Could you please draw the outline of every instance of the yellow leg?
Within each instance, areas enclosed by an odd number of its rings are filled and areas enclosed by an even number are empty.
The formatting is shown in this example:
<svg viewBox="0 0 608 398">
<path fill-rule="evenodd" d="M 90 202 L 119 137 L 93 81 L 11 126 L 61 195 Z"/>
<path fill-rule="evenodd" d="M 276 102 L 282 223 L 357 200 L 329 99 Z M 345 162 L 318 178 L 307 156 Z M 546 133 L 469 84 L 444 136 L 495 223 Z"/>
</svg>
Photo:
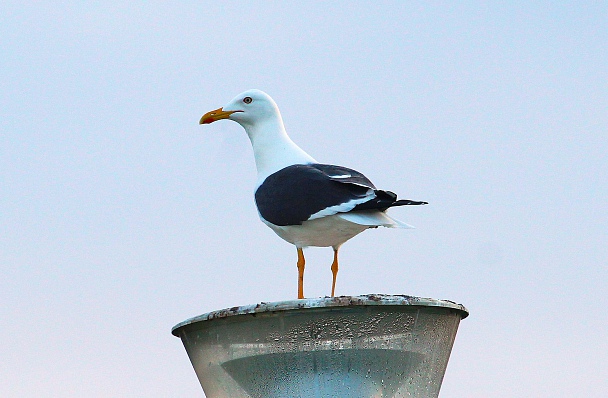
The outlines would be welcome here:
<svg viewBox="0 0 608 398">
<path fill-rule="evenodd" d="M 303 299 L 304 297 L 303 288 L 303 284 L 305 264 L 305 260 L 302 248 L 297 248 L 298 258 L 297 264 L 298 272 L 298 299 Z"/>
<path fill-rule="evenodd" d="M 336 281 L 338 270 L 338 250 L 336 247 L 334 250 L 334 257 L 333 262 L 331 266 L 331 270 L 333 275 L 333 280 L 332 284 L 331 297 L 334 297 L 335 293 L 335 289 Z"/>
</svg>

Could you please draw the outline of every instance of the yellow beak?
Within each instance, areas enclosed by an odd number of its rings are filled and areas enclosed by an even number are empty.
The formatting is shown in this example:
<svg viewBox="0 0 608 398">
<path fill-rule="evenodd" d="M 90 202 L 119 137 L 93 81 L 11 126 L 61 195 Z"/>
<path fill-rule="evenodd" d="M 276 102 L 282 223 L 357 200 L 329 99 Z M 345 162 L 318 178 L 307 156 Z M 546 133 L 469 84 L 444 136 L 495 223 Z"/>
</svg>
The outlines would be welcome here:
<svg viewBox="0 0 608 398">
<path fill-rule="evenodd" d="M 224 111 L 223 108 L 218 108 L 218 109 L 208 112 L 202 116 L 199 122 L 199 124 L 207 124 L 212 123 L 218 120 L 225 119 L 227 119 L 232 113 L 239 112 L 243 112 L 238 110 L 234 111 Z"/>
</svg>

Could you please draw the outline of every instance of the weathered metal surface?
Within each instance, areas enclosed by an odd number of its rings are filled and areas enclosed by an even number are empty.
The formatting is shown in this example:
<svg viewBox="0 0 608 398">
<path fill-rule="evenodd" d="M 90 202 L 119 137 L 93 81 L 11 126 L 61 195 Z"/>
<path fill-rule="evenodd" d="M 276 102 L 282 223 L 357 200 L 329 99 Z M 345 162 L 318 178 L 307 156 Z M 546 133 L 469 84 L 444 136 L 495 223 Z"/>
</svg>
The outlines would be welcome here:
<svg viewBox="0 0 608 398">
<path fill-rule="evenodd" d="M 361 306 L 393 305 L 404 306 L 424 306 L 450 308 L 455 310 L 461 313 L 461 319 L 466 318 L 469 314 L 468 310 L 462 305 L 448 300 L 441 300 L 404 295 L 367 294 L 358 296 L 346 296 L 315 298 L 274 302 L 263 302 L 251 305 L 238 306 L 209 312 L 189 319 L 178 324 L 172 328 L 173 335 L 178 336 L 177 329 L 193 323 L 239 315 L 252 314 L 310 308 L 329 308 L 338 307 Z"/>
<path fill-rule="evenodd" d="M 276 398 L 293 397 L 308 398 L 331 397 L 351 398 L 382 397 L 437 398 L 460 320 L 469 315 L 464 306 L 448 301 L 400 295 L 369 294 L 361 296 L 343 296 L 265 303 L 236 307 L 210 312 L 175 325 L 171 333 L 181 338 L 206 396 L 210 398 Z"/>
</svg>

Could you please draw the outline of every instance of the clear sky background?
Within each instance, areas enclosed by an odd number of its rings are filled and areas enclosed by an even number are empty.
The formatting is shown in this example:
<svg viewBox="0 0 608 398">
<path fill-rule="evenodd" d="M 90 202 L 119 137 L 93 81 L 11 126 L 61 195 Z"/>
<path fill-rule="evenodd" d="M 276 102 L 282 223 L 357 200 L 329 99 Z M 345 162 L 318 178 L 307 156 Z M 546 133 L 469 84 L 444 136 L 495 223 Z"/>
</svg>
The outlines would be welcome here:
<svg viewBox="0 0 608 398">
<path fill-rule="evenodd" d="M 0 339 L 0 397 L 199 397 L 204 396 L 180 340 L 169 334 L 172 325 L 202 313 L 231 306 L 296 298 L 296 251 L 259 221 L 253 200 L 255 169 L 250 143 L 240 125 L 226 121 L 199 127 L 199 117 L 249 88 L 263 89 L 278 102 L 291 138 L 318 160 L 362 170 L 378 187 L 395 191 L 402 197 L 429 201 L 429 206 L 393 209 L 391 215 L 418 227 L 414 230 L 371 230 L 343 245 L 337 295 L 404 294 L 452 300 L 467 306 L 472 315 L 461 323 L 440 396 L 444 398 L 605 397 L 608 390 L 608 317 L 605 304 L 608 293 L 608 5 L 604 2 L 510 2 L 496 6 L 481 2 L 183 2 L 179 3 L 139 2 L 109 6 L 102 2 L 3 2 L 0 6 Z M 331 293 L 331 248 L 307 250 L 306 296 L 317 297 Z"/>
</svg>

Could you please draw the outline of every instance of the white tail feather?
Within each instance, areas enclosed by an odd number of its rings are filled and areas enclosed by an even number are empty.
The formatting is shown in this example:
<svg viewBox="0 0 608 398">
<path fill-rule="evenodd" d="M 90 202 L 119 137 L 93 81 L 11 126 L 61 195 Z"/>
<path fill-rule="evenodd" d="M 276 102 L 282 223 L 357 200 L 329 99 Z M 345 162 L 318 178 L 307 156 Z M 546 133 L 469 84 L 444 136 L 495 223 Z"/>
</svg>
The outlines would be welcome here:
<svg viewBox="0 0 608 398">
<path fill-rule="evenodd" d="M 389 216 L 383 212 L 375 210 L 370 210 L 366 211 L 360 211 L 345 213 L 338 213 L 336 215 L 350 222 L 361 225 L 370 226 L 380 226 L 392 228 L 405 228 L 410 229 L 415 228 L 408 224 L 404 223 Z"/>
</svg>

